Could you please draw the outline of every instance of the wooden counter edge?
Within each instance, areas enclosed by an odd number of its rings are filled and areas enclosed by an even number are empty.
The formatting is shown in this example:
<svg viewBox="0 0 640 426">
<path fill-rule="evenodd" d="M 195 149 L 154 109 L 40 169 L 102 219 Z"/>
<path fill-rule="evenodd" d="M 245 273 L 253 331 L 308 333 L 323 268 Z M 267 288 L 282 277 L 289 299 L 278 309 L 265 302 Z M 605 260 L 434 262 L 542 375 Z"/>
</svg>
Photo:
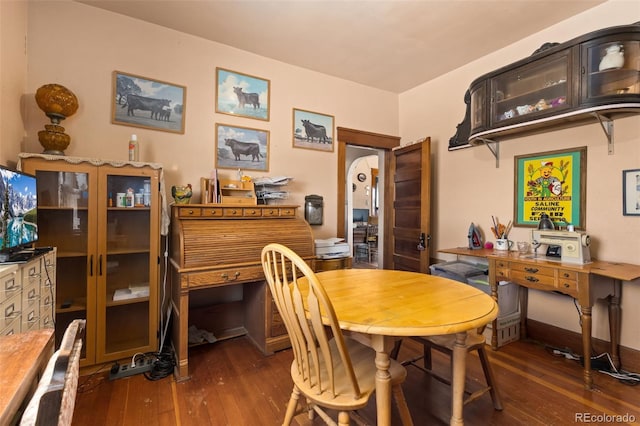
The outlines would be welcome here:
<svg viewBox="0 0 640 426">
<path fill-rule="evenodd" d="M 543 263 L 555 267 L 559 267 L 577 270 L 588 273 L 624 281 L 632 281 L 640 278 L 640 265 L 618 262 L 614 262 L 598 260 L 594 260 L 590 263 L 584 264 L 578 264 L 562 262 L 555 262 L 544 259 L 521 258 L 515 251 L 506 252 L 502 252 L 491 249 L 480 249 L 474 250 L 464 247 L 439 249 L 438 252 L 463 256 L 502 259 L 534 263 Z"/>
<path fill-rule="evenodd" d="M 0 424 L 10 424 L 16 414 L 39 378 L 54 350 L 54 329 L 41 329 L 29 332 L 0 337 L 0 343 L 3 347 L 0 353 L 0 358 L 4 371 L 18 371 L 13 376 L 14 382 L 7 382 L 3 379 L 0 402 Z"/>
</svg>

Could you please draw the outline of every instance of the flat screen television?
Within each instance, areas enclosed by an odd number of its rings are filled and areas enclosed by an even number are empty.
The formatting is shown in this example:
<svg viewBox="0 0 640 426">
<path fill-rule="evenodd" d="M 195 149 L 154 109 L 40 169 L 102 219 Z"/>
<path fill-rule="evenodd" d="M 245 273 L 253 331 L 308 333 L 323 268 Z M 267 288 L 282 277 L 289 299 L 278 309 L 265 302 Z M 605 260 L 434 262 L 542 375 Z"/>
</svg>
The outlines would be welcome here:
<svg viewBox="0 0 640 426">
<path fill-rule="evenodd" d="M 38 240 L 37 207 L 37 189 L 35 176 L 12 170 L 0 165 L 0 262 L 11 261 L 11 256 L 30 246 Z"/>
</svg>

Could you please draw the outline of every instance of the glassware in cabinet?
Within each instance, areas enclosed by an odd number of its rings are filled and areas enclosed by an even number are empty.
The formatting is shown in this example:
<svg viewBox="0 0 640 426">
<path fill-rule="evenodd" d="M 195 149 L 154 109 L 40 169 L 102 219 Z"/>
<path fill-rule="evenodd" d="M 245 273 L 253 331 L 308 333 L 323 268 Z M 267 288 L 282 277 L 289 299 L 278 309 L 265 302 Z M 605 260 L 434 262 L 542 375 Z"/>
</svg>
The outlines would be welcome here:
<svg viewBox="0 0 640 426">
<path fill-rule="evenodd" d="M 491 94 L 492 98 L 491 125 L 496 127 L 529 120 L 556 113 L 563 109 L 567 109 L 572 106 L 573 100 L 570 76 L 570 50 L 560 52 L 545 59 L 533 62 L 501 74 L 491 79 Z"/>
</svg>

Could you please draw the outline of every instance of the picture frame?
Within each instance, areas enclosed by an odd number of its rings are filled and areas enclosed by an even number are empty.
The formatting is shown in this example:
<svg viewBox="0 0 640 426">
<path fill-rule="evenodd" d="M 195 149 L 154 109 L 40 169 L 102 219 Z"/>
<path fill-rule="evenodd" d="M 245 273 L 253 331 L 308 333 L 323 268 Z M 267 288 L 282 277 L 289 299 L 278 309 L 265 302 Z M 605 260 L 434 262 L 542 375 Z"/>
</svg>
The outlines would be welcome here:
<svg viewBox="0 0 640 426">
<path fill-rule="evenodd" d="M 216 136 L 215 159 L 216 168 L 224 169 L 249 170 L 265 172 L 269 171 L 269 144 L 270 132 L 266 130 L 216 123 Z"/>
<path fill-rule="evenodd" d="M 527 227 L 537 227 L 542 213 L 547 213 L 556 227 L 571 224 L 577 229 L 584 230 L 586 225 L 586 172 L 587 146 L 583 147 L 516 156 L 514 156 L 514 226 Z"/>
<path fill-rule="evenodd" d="M 266 121 L 270 121 L 270 80 L 218 67 L 216 69 L 216 113 L 226 114 L 236 116 Z"/>
<path fill-rule="evenodd" d="M 640 216 L 640 169 L 622 170 L 623 208 L 623 215 L 628 216 Z"/>
<path fill-rule="evenodd" d="M 121 125 L 184 134 L 185 130 L 186 104 L 186 87 L 184 86 L 150 78 L 140 76 L 120 71 L 113 71 L 112 110 L 111 123 Z"/>
<path fill-rule="evenodd" d="M 328 152 L 334 152 L 334 116 L 300 109 L 293 108 L 293 147 L 296 148 L 310 149 Z"/>
</svg>

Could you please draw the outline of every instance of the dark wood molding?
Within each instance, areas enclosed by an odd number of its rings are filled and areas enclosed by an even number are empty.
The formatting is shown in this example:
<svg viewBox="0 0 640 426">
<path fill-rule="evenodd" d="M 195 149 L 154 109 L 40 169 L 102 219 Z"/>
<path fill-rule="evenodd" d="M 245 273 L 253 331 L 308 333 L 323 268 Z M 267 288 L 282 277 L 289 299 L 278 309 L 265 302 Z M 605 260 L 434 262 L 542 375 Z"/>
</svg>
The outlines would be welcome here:
<svg viewBox="0 0 640 426">
<path fill-rule="evenodd" d="M 346 183 L 346 144 L 350 145 L 380 149 L 385 150 L 383 164 L 384 170 L 385 182 L 379 182 L 379 187 L 385 192 L 385 201 L 393 198 L 386 198 L 393 195 L 389 193 L 388 184 L 390 173 L 389 167 L 390 161 L 388 151 L 400 145 L 400 137 L 380 134 L 341 127 L 337 127 L 337 220 L 336 237 L 346 238 L 345 209 L 346 211 L 346 195 L 345 191 Z M 386 230 L 388 226 L 385 222 L 384 229 Z"/>
</svg>

